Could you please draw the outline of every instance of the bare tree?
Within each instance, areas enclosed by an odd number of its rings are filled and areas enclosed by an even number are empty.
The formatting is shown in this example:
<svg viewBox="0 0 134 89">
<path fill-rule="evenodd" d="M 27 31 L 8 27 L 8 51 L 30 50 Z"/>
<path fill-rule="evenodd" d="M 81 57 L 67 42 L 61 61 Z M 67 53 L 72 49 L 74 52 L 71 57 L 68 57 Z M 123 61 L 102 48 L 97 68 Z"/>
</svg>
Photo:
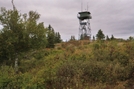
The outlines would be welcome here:
<svg viewBox="0 0 134 89">
<path fill-rule="evenodd" d="M 11 2 L 13 6 L 13 10 L 15 11 L 16 9 L 13 1 L 15 0 L 12 0 Z"/>
</svg>

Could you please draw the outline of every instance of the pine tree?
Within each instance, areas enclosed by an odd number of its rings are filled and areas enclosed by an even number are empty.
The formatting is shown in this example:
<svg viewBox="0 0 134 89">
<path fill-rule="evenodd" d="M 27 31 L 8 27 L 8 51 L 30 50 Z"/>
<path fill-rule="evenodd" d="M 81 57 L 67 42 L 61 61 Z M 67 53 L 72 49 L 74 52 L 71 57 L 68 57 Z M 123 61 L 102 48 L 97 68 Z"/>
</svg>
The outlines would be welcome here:
<svg viewBox="0 0 134 89">
<path fill-rule="evenodd" d="M 104 40 L 105 36 L 103 33 L 104 32 L 100 29 L 96 35 L 98 41 L 99 40 Z"/>
<path fill-rule="evenodd" d="M 107 41 L 111 39 L 109 38 L 107 34 L 106 39 Z"/>
<path fill-rule="evenodd" d="M 70 42 L 71 41 L 75 41 L 75 39 L 76 41 L 75 36 L 71 36 Z"/>
<path fill-rule="evenodd" d="M 59 32 L 56 34 L 58 34 L 57 39 L 58 37 L 57 42 L 58 43 L 59 43 L 63 40 L 61 40 L 61 36 Z"/>
<path fill-rule="evenodd" d="M 55 40 L 55 34 L 54 30 L 51 26 L 51 25 L 48 26 L 47 35 L 47 48 L 54 48 Z"/>
<path fill-rule="evenodd" d="M 113 40 L 115 39 L 113 35 L 112 35 L 110 39 Z"/>
<path fill-rule="evenodd" d="M 54 48 L 55 43 L 60 43 L 62 41 L 61 38 L 60 33 L 59 32 L 55 32 L 52 26 L 50 24 L 47 29 L 47 48 Z"/>
<path fill-rule="evenodd" d="M 95 41 L 95 37 L 93 35 L 93 41 Z"/>
<path fill-rule="evenodd" d="M 130 36 L 128 40 L 130 41 L 134 40 L 134 37 Z"/>
<path fill-rule="evenodd" d="M 60 43 L 61 41 L 61 37 L 59 32 L 55 32 L 55 43 Z"/>
</svg>

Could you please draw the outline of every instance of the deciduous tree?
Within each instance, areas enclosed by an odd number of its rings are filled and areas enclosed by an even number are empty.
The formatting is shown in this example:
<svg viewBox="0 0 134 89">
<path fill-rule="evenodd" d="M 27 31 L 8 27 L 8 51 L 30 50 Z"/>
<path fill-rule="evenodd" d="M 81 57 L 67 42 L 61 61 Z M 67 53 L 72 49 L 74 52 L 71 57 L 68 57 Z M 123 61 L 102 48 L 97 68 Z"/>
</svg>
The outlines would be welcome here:
<svg viewBox="0 0 134 89">
<path fill-rule="evenodd" d="M 35 49 L 39 48 L 47 46 L 46 45 L 46 30 L 42 22 L 41 23 L 37 23 L 37 22 L 40 17 L 40 16 L 37 12 L 31 11 L 30 10 L 28 14 L 21 14 L 17 9 L 9 10 L 5 10 L 7 9 L 2 7 L 0 11 L 0 24 L 4 27 L 1 29 L 0 36 L 0 46 L 1 44 L 0 51 L 0 58 L 1 60 L 8 59 L 13 59 L 17 57 L 21 52 L 25 52 L 31 49 Z"/>
</svg>

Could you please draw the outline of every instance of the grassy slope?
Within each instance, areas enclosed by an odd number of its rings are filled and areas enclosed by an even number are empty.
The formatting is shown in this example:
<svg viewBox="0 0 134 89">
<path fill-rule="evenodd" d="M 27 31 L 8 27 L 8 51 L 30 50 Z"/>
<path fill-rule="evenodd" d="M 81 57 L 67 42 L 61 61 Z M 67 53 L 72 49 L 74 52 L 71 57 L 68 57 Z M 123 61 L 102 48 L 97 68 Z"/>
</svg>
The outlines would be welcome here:
<svg viewBox="0 0 134 89">
<path fill-rule="evenodd" d="M 21 58 L 21 60 L 19 64 L 19 73 L 15 74 L 13 68 L 8 66 L 2 66 L 0 70 L 0 86 L 3 87 L 10 87 L 18 89 L 18 88 L 29 89 L 68 89 L 66 88 L 73 89 L 125 89 L 129 89 L 133 86 L 134 82 L 134 58 L 134 42 L 117 42 L 113 41 L 107 42 L 93 42 L 91 43 L 87 41 L 73 41 L 71 42 L 58 44 L 55 49 L 44 49 L 38 50 L 34 52 L 29 52 L 23 55 L 27 55 L 19 58 Z"/>
</svg>

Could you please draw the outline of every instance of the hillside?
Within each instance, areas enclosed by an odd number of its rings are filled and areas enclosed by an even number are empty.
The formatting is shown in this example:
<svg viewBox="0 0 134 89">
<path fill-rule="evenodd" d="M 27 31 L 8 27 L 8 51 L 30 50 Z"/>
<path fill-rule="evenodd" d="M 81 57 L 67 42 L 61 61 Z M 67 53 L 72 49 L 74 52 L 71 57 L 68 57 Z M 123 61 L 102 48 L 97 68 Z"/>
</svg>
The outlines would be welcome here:
<svg viewBox="0 0 134 89">
<path fill-rule="evenodd" d="M 134 41 L 123 42 L 113 41 L 106 41 L 102 42 L 102 41 L 98 42 L 96 41 L 92 42 L 86 41 L 72 41 L 70 42 L 66 42 L 58 44 L 57 44 L 55 48 L 51 49 L 46 49 L 46 48 L 38 50 L 32 50 L 24 53 L 19 56 L 19 69 L 18 73 L 14 73 L 14 63 L 8 61 L 0 67 L 0 88 L 3 89 L 134 89 Z"/>
</svg>

